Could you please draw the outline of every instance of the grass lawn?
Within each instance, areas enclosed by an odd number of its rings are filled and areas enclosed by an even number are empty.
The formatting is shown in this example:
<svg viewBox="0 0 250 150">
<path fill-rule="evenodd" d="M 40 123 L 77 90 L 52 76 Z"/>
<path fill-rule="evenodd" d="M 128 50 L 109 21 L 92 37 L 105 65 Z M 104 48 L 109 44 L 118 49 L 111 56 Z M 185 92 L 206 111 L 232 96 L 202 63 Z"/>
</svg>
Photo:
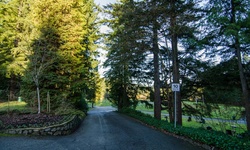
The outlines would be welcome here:
<svg viewBox="0 0 250 150">
<path fill-rule="evenodd" d="M 220 122 L 217 120 L 210 120 L 205 122 L 204 124 L 197 122 L 193 119 L 192 121 L 188 122 L 186 118 L 183 118 L 183 126 L 187 127 L 198 128 L 204 128 L 206 129 L 207 127 L 211 127 L 212 129 L 217 131 L 221 131 L 225 133 L 227 131 L 225 130 L 230 130 L 234 132 L 236 134 L 238 134 L 243 133 L 247 131 L 246 127 L 247 126 L 243 124 L 239 124 L 232 122 Z"/>
<path fill-rule="evenodd" d="M 233 106 L 221 104 L 209 104 L 209 109 L 211 109 L 211 117 L 214 118 L 228 119 L 230 120 L 234 117 L 236 119 L 240 119 L 242 117 L 242 113 L 244 110 L 244 108 L 243 107 Z M 205 111 L 205 107 L 207 107 L 201 102 L 197 103 L 188 101 L 184 101 L 183 103 L 187 104 L 201 111 Z M 205 117 L 207 117 L 206 115 Z"/>
<path fill-rule="evenodd" d="M 24 111 L 22 110 L 27 110 L 27 103 L 23 102 L 13 101 L 9 101 L 11 102 L 0 102 L 0 112 L 5 112 L 15 110 Z M 4 137 L 9 136 L 18 136 L 16 135 L 11 135 L 3 133 L 0 133 L 0 136 L 6 136 Z"/>
<path fill-rule="evenodd" d="M 210 117 L 206 117 L 210 119 L 208 120 L 206 120 L 204 124 L 200 123 L 195 120 L 195 118 L 192 118 L 192 121 L 187 121 L 187 117 L 183 117 L 183 126 L 187 127 L 198 128 L 207 128 L 208 126 L 212 128 L 214 130 L 225 132 L 227 131 L 225 130 L 231 130 L 237 134 L 239 134 L 244 132 L 247 130 L 245 124 L 239 124 L 235 122 L 231 121 L 232 122 L 227 122 L 219 121 L 219 119 L 212 119 L 215 118 L 219 118 L 221 117 L 223 119 L 232 119 L 231 115 L 237 114 L 237 110 L 242 108 L 232 107 L 226 107 L 222 105 L 219 105 L 221 111 L 217 110 L 212 113 L 212 118 Z M 136 110 L 151 114 L 153 117 L 153 108 L 145 108 L 145 105 L 143 104 L 138 104 Z M 163 111 L 162 112 L 162 120 L 166 120 L 165 116 L 169 113 L 165 110 Z M 239 117 L 236 117 L 236 119 L 239 119 Z M 222 113 L 225 112 L 225 114 Z"/>
<path fill-rule="evenodd" d="M 153 114 L 154 110 L 153 108 L 147 108 L 146 109 L 145 104 L 139 103 L 136 108 L 136 110 L 147 112 L 152 112 Z M 168 113 L 168 111 L 167 110 L 163 110 L 162 113 Z"/>
<path fill-rule="evenodd" d="M 5 111 L 18 110 L 23 111 L 21 110 L 25 110 L 27 109 L 26 105 L 27 107 L 27 103 L 25 102 L 11 101 L 9 102 L 0 102 L 0 112 Z"/>
</svg>

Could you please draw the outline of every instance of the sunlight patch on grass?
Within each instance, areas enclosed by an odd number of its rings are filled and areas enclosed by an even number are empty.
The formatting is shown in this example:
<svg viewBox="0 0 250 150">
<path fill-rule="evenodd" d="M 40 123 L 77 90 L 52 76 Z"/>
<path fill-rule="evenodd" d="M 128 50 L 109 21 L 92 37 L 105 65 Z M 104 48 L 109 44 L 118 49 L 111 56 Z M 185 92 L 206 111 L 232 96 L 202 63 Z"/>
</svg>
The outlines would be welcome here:
<svg viewBox="0 0 250 150">
<path fill-rule="evenodd" d="M 16 109 L 17 110 L 21 110 L 26 109 L 27 103 L 25 102 L 11 101 L 9 102 L 0 102 L 0 111 L 15 110 Z"/>
<path fill-rule="evenodd" d="M 101 101 L 95 104 L 98 106 L 112 106 L 112 103 L 108 100 L 104 99 L 106 100 Z"/>
</svg>

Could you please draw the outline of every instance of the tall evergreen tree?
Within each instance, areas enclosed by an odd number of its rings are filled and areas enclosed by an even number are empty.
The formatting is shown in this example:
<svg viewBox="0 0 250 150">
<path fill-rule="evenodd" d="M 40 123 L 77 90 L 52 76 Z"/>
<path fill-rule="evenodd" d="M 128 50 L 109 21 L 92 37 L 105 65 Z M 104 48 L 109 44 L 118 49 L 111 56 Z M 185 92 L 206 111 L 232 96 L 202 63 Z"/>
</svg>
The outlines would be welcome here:
<svg viewBox="0 0 250 150">
<path fill-rule="evenodd" d="M 163 49 L 171 49 L 172 53 L 170 56 L 173 58 L 172 62 L 173 66 L 175 66 L 173 74 L 174 80 L 175 82 L 179 81 L 179 69 L 178 65 L 179 59 L 178 52 L 178 45 L 185 44 L 184 48 L 191 50 L 191 46 L 186 46 L 191 44 L 187 41 L 188 37 L 194 39 L 194 33 L 193 35 L 194 27 L 190 25 L 199 19 L 195 14 L 198 10 L 195 5 L 195 1 L 158 1 L 152 0 L 136 2 L 132 1 L 121 1 L 124 6 L 122 10 L 117 8 L 117 22 L 113 22 L 120 29 L 112 36 L 121 38 L 121 35 L 124 35 L 123 40 L 117 40 L 115 44 L 119 42 L 119 48 L 118 46 L 113 49 L 116 53 L 116 57 L 112 58 L 119 58 L 117 62 L 125 64 L 122 60 L 126 60 L 126 62 L 132 62 L 132 57 L 134 53 L 137 57 L 142 55 L 145 60 L 140 62 L 149 68 L 153 68 L 154 72 L 152 73 L 154 82 L 154 87 L 155 115 L 156 118 L 160 119 L 161 106 L 160 91 L 161 83 L 160 79 L 162 75 L 160 72 L 160 65 L 161 67 L 159 57 L 160 55 L 160 42 L 163 38 L 168 39 L 172 42 L 171 48 L 167 47 Z M 180 96 L 178 96 L 178 114 L 179 124 L 181 124 L 181 105 Z M 140 67 L 140 72 L 146 72 L 150 70 Z M 147 77 L 146 82 L 153 78 Z M 123 58 L 118 57 L 117 55 L 123 55 Z M 153 54 L 153 59 L 151 59 L 150 54 Z M 166 46 L 170 44 L 167 41 Z M 125 47 L 125 48 L 121 50 L 121 47 Z M 134 65 L 134 68 L 139 67 Z M 134 64 L 139 62 L 135 61 Z M 136 36 L 140 34 L 140 37 Z M 134 80 L 135 76 L 132 77 Z M 127 35 L 125 34 L 130 33 Z"/>
<path fill-rule="evenodd" d="M 142 48 L 147 48 L 142 39 L 144 38 L 143 33 L 144 29 L 140 28 L 137 22 L 140 17 L 139 11 L 136 6 L 139 4 L 131 0 L 124 0 L 119 3 L 106 7 L 110 9 L 111 20 L 109 22 L 110 27 L 115 31 L 109 35 L 109 39 L 108 43 L 109 47 L 108 58 L 106 62 L 105 61 L 105 66 L 110 67 L 109 71 L 106 74 L 111 89 L 110 94 L 118 106 L 119 109 L 126 107 L 128 107 L 133 103 L 129 102 L 134 99 L 134 97 L 136 90 L 134 90 L 133 83 L 135 82 L 139 83 L 140 81 L 137 77 L 143 74 L 140 72 L 145 56 L 144 52 L 146 51 Z"/>
<path fill-rule="evenodd" d="M 247 124 L 247 129 L 250 130 L 250 100 L 249 87 L 245 70 L 242 56 L 245 54 L 249 54 L 249 43 L 245 41 L 247 39 L 244 33 L 249 29 L 249 25 L 247 28 L 246 24 L 249 13 L 249 8 L 250 6 L 248 0 L 242 0 L 218 1 L 210 0 L 206 6 L 207 10 L 209 10 L 207 16 L 208 14 L 208 27 L 210 27 L 209 31 L 206 35 L 206 40 L 210 42 L 209 46 L 214 50 L 216 50 L 211 52 L 216 52 L 222 56 L 221 58 L 227 60 L 232 59 L 232 58 L 237 60 L 239 75 L 240 76 L 243 99 L 245 103 L 246 114 Z"/>
<path fill-rule="evenodd" d="M 8 88 L 9 86 L 9 94 L 8 94 L 10 99 L 15 99 L 16 95 L 17 89 L 20 79 L 19 77 L 23 74 L 23 66 L 25 62 L 25 53 L 22 52 L 19 48 L 19 42 L 20 44 L 22 38 L 20 34 L 23 33 L 23 28 L 25 20 L 24 19 L 27 13 L 27 7 L 24 7 L 24 3 L 25 3 L 29 2 L 25 0 L 12 0 L 10 1 L 2 1 L 1 3 L 2 7 L 1 11 L 2 17 L 1 35 L 1 48 L 2 46 L 1 52 L 4 56 L 3 60 L 4 62 L 3 64 L 6 68 L 4 72 L 5 75 L 9 81 Z"/>
<path fill-rule="evenodd" d="M 28 57 L 29 61 L 28 67 L 26 70 L 23 87 L 24 87 L 23 92 L 28 97 L 35 97 L 35 93 L 42 92 L 37 96 L 38 102 L 40 94 L 44 98 L 49 90 L 50 91 L 52 107 L 57 107 L 63 103 L 68 103 L 73 105 L 79 103 L 83 93 L 88 93 L 89 90 L 94 88 L 94 81 L 92 82 L 97 71 L 97 62 L 95 58 L 96 53 L 95 40 L 97 40 L 95 24 L 96 18 L 95 6 L 92 0 L 80 1 L 71 1 L 61 0 L 57 1 L 48 0 L 44 1 L 34 1 L 31 5 L 31 12 L 29 16 L 27 16 L 31 21 L 28 27 L 33 27 L 26 29 L 31 31 L 29 35 L 32 39 L 31 41 L 27 41 L 26 45 L 31 45 L 27 48 L 29 53 Z M 27 95 L 27 90 L 34 91 L 35 87 L 39 90 L 32 95 Z"/>
<path fill-rule="evenodd" d="M 11 30 L 12 29 L 8 26 L 12 23 L 9 22 L 16 22 L 10 19 L 12 11 L 11 10 L 10 5 L 8 2 L 4 1 L 0 1 L 0 43 L 0 75 L 2 83 L 0 89 L 1 93 L 0 91 L 1 99 L 2 97 L 7 99 L 7 95 L 10 95 L 5 92 L 8 88 L 8 78 L 6 77 L 7 69 L 8 65 L 12 62 L 13 59 L 11 53 L 11 49 L 13 46 L 13 42 L 9 39 L 13 38 L 10 34 L 13 29 Z M 4 81 L 6 82 L 3 82 Z"/>
<path fill-rule="evenodd" d="M 201 10 L 199 8 L 200 1 L 196 0 L 187 1 L 177 0 L 171 0 L 169 1 L 163 1 L 161 7 L 164 11 L 161 15 L 161 26 L 160 30 L 162 34 L 162 36 L 166 39 L 165 50 L 171 49 L 171 55 L 172 73 L 172 79 L 170 80 L 174 83 L 180 83 L 181 77 L 184 75 L 180 67 L 181 60 L 189 56 L 197 50 L 195 46 L 194 46 L 198 38 L 197 22 L 200 18 L 202 14 Z M 182 114 L 181 97 L 180 92 L 177 92 L 176 96 L 177 105 L 177 109 L 176 113 L 177 117 L 177 124 L 182 125 Z M 182 65 L 185 66 L 185 64 Z"/>
<path fill-rule="evenodd" d="M 147 12 L 147 15 L 150 15 L 148 22 L 148 27 L 151 28 L 152 32 L 152 36 L 148 38 L 153 39 L 149 42 L 152 42 L 152 46 L 151 51 L 153 53 L 153 57 L 154 75 L 154 117 L 158 119 L 161 119 L 161 103 L 160 80 L 160 73 L 159 64 L 160 66 L 159 55 L 160 51 L 158 41 L 159 43 L 159 31 L 158 33 L 160 26 L 158 20 L 162 12 L 158 11 L 161 9 L 158 9 L 161 3 L 157 3 L 157 1 L 153 0 L 149 1 L 146 4 L 148 8 Z"/>
</svg>

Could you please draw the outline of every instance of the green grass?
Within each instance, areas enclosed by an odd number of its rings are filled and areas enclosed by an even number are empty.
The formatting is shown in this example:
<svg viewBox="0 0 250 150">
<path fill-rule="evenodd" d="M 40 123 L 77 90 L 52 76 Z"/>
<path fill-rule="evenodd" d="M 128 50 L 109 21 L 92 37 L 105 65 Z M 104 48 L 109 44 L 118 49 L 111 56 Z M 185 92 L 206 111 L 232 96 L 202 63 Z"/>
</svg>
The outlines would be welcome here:
<svg viewBox="0 0 250 150">
<path fill-rule="evenodd" d="M 0 137 L 15 137 L 22 136 L 20 135 L 14 134 L 16 135 L 12 134 L 0 133 Z"/>
<path fill-rule="evenodd" d="M 1 103 L 0 101 L 0 112 L 2 111 L 6 111 L 10 110 L 8 111 L 15 110 L 21 110 L 19 111 L 26 110 L 27 108 L 27 103 L 23 102 L 13 101 L 9 101 L 11 102 L 3 102 Z"/>
<path fill-rule="evenodd" d="M 184 127 L 199 128 L 204 128 L 206 129 L 209 125 L 209 127 L 213 127 L 211 128 L 216 131 L 220 131 L 225 133 L 227 129 L 228 130 L 231 130 L 236 133 L 234 134 L 239 134 L 243 133 L 247 131 L 246 126 L 247 125 L 234 123 L 226 122 L 228 123 L 216 121 L 215 120 L 213 121 L 206 121 L 204 124 L 197 122 L 193 119 L 192 121 L 188 122 L 186 118 L 183 118 L 183 125 Z"/>
<path fill-rule="evenodd" d="M 23 102 L 13 101 L 9 101 L 11 102 L 0 102 L 0 112 L 6 112 L 14 110 L 25 111 L 23 110 L 28 110 L 27 103 Z M 19 136 L 17 135 L 7 134 L 5 133 L 0 133 L 0 137 L 8 137 Z"/>
<path fill-rule="evenodd" d="M 209 131 L 201 127 L 195 128 L 193 127 L 198 124 L 194 123 L 196 122 L 189 122 L 189 125 L 193 126 L 192 127 L 180 126 L 174 127 L 173 124 L 167 122 L 163 120 L 159 120 L 152 117 L 151 115 L 145 114 L 139 111 L 133 110 L 128 108 L 122 110 L 121 113 L 124 113 L 128 115 L 141 121 L 150 126 L 152 126 L 158 129 L 164 130 L 170 133 L 184 137 L 188 137 L 190 139 L 199 143 L 205 144 L 211 146 L 212 150 L 213 148 L 224 149 L 232 149 L 230 150 L 237 149 L 249 149 L 250 144 L 248 135 L 247 134 L 241 138 L 239 138 L 236 136 L 230 136 L 222 132 L 214 131 L 215 130 Z"/>
<path fill-rule="evenodd" d="M 243 107 L 233 106 L 221 104 L 210 104 L 212 112 L 211 110 L 211 118 L 217 118 L 226 119 L 230 119 L 230 121 L 233 117 L 234 115 L 235 119 L 239 119 L 243 116 L 241 116 L 241 112 L 245 110 L 244 109 Z M 196 108 L 201 111 L 203 111 L 205 110 L 201 108 L 205 106 L 206 105 L 202 105 L 204 104 L 200 102 L 197 104 L 195 102 L 185 101 L 183 103 L 187 104 L 193 107 L 194 108 Z M 204 116 L 207 117 L 209 116 Z"/>
<path fill-rule="evenodd" d="M 97 106 L 112 106 L 112 103 L 106 99 L 105 99 L 101 101 L 100 101 L 95 104 Z"/>
<path fill-rule="evenodd" d="M 201 128 L 207 128 L 208 126 L 212 127 L 212 129 L 217 131 L 226 132 L 226 130 L 230 130 L 235 131 L 236 134 L 244 133 L 246 130 L 247 132 L 246 125 L 242 124 L 239 124 L 231 122 L 221 122 L 211 118 L 218 118 L 231 120 L 232 118 L 232 116 L 236 115 L 236 119 L 239 119 L 239 113 L 237 113 L 238 110 L 243 108 L 235 107 L 237 106 L 232 106 L 228 107 L 224 105 L 219 105 L 220 111 L 219 109 L 215 110 L 212 111 L 212 117 L 207 117 L 205 118 L 210 118 L 213 120 L 208 120 L 203 124 L 196 121 L 195 118 L 192 118 L 192 121 L 188 122 L 186 117 L 183 117 L 183 125 L 184 127 Z M 153 112 L 154 112 L 153 108 L 151 109 L 147 108 L 146 109 L 144 104 L 138 104 L 136 110 L 146 113 L 150 113 L 151 116 L 153 116 Z M 162 120 L 166 120 L 165 118 L 165 114 L 168 114 L 168 111 L 164 110 L 163 112 L 162 110 Z M 195 103 L 193 102 L 186 102 L 189 104 L 195 106 Z"/>
<path fill-rule="evenodd" d="M 147 108 L 146 109 L 145 104 L 143 104 L 139 103 L 136 108 L 136 110 L 142 111 L 153 112 L 154 111 L 153 108 Z"/>
<path fill-rule="evenodd" d="M 136 110 L 140 111 L 151 112 L 152 112 L 153 114 L 154 110 L 153 108 L 147 108 L 146 109 L 145 104 L 139 103 L 136 108 Z M 167 110 L 163 110 L 162 113 L 168 113 L 168 111 Z"/>
</svg>

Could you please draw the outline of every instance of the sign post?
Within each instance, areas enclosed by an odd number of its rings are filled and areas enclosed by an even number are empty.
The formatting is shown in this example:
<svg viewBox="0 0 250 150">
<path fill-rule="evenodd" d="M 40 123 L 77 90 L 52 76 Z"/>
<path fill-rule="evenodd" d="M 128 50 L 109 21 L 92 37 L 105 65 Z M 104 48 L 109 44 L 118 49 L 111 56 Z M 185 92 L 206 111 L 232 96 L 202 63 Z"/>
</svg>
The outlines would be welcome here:
<svg viewBox="0 0 250 150">
<path fill-rule="evenodd" d="M 180 90 L 180 84 L 178 83 L 172 83 L 172 90 L 175 94 L 175 104 L 174 108 L 175 106 L 175 111 L 174 122 L 174 126 L 176 129 L 177 116 L 176 112 L 177 114 L 176 107 L 177 107 L 176 104 L 177 106 L 176 101 L 176 92 L 179 92 Z"/>
</svg>

